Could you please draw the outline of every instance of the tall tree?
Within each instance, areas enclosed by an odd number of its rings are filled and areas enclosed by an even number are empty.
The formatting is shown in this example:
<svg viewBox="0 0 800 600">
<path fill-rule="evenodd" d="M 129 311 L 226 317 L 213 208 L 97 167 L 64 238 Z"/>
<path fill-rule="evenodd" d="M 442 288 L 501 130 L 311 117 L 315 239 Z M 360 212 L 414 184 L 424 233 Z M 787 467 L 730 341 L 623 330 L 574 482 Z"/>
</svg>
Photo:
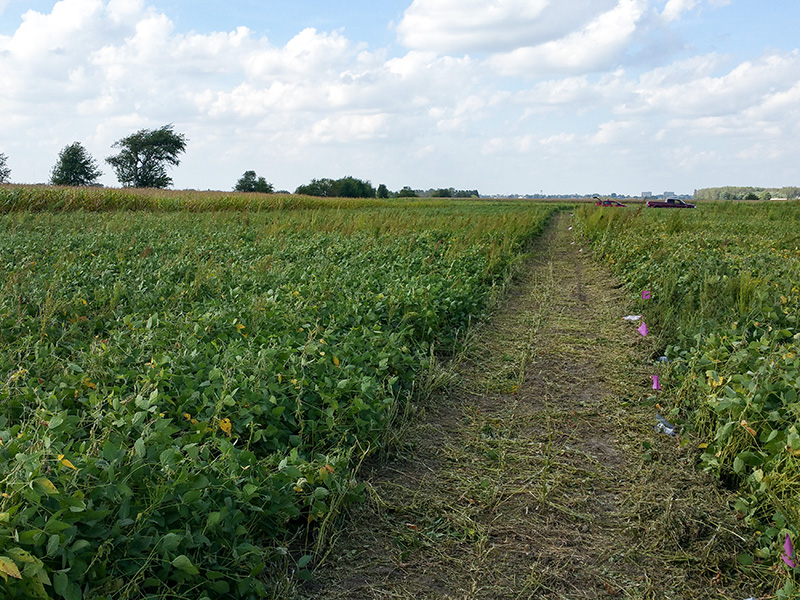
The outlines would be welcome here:
<svg viewBox="0 0 800 600">
<path fill-rule="evenodd" d="M 274 190 L 274 186 L 263 177 L 258 177 L 255 171 L 251 170 L 247 170 L 237 182 L 234 191 L 247 192 L 272 193 Z"/>
<path fill-rule="evenodd" d="M 119 154 L 107 158 L 106 162 L 112 165 L 121 184 L 126 187 L 165 188 L 172 184 L 172 180 L 167 174 L 166 169 L 167 165 L 176 166 L 180 164 L 179 155 L 185 151 L 187 139 L 183 134 L 174 132 L 173 125 L 169 124 L 155 130 L 142 129 L 114 143 L 111 147 L 120 148 Z"/>
<path fill-rule="evenodd" d="M 79 142 L 75 142 L 61 150 L 57 161 L 51 173 L 51 181 L 52 185 L 81 186 L 96 185 L 98 179 L 102 174 L 95 160 Z"/>
<path fill-rule="evenodd" d="M 7 165 L 7 156 L 3 153 L 0 152 L 0 183 L 6 183 L 10 182 L 10 177 L 11 169 Z"/>
</svg>

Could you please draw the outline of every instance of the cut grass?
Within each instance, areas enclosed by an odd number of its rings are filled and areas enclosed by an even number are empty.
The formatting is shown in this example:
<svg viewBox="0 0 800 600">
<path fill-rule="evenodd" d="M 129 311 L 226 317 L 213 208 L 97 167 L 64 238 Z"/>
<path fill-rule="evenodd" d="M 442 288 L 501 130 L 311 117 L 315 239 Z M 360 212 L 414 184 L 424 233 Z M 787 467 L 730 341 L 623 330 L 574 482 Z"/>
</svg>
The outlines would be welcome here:
<svg viewBox="0 0 800 600">
<path fill-rule="evenodd" d="M 404 443 L 395 445 L 394 456 L 361 472 L 370 481 L 367 505 L 356 507 L 317 569 L 314 580 L 300 595 L 317 598 L 742 598 L 763 594 L 768 584 L 757 573 L 740 571 L 735 556 L 748 549 L 748 541 L 739 532 L 726 495 L 711 479 L 694 471 L 695 451 L 653 431 L 654 410 L 641 401 L 648 393 L 647 343 L 619 316 L 626 315 L 621 292 L 609 276 L 571 245 L 567 215 L 562 216 L 533 252 L 531 262 L 491 321 L 478 332 L 465 356 L 449 365 L 454 375 L 449 389 L 413 407 Z"/>
</svg>

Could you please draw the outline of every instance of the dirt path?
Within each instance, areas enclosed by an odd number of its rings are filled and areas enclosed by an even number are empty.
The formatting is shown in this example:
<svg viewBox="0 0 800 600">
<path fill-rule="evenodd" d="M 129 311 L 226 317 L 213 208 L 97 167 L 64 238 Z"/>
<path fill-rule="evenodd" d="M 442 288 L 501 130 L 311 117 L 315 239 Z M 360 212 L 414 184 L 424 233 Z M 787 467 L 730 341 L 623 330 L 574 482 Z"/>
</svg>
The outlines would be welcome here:
<svg viewBox="0 0 800 600">
<path fill-rule="evenodd" d="M 434 394 L 411 418 L 412 425 L 393 457 L 364 475 L 370 482 L 367 504 L 355 508 L 303 594 L 309 598 L 373 599 L 472 598 L 745 598 L 759 594 L 736 568 L 736 556 L 745 546 L 727 500 L 711 480 L 694 472 L 692 447 L 653 431 L 655 409 L 641 401 L 651 394 L 645 342 L 630 324 L 620 319 L 627 311 L 620 287 L 573 243 L 568 212 L 558 218 L 532 254 L 531 261 L 492 320 L 477 335 L 466 358 L 450 368 L 454 378 L 446 394 Z"/>
</svg>

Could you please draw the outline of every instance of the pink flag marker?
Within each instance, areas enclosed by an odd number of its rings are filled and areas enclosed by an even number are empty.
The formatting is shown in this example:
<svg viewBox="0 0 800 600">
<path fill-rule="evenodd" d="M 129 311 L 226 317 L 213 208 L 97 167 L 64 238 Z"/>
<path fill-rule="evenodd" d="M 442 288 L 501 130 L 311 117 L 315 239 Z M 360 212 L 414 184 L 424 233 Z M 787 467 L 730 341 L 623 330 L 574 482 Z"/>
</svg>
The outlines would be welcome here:
<svg viewBox="0 0 800 600">
<path fill-rule="evenodd" d="M 643 337 L 647 335 L 649 331 L 647 327 L 645 322 L 642 322 L 642 323 L 638 329 L 637 328 L 638 331 Z"/>
<path fill-rule="evenodd" d="M 660 390 L 661 389 L 659 377 L 658 375 L 652 375 L 653 385 L 652 389 L 656 390 Z"/>
<path fill-rule="evenodd" d="M 651 298 L 651 294 L 650 290 L 644 290 L 642 293 L 642 299 L 647 300 L 648 300 Z"/>
<path fill-rule="evenodd" d="M 794 559 L 794 548 L 790 538 L 787 533 L 785 540 L 784 547 L 784 553 L 781 557 L 788 566 L 793 568 L 797 566 L 797 563 Z"/>
</svg>

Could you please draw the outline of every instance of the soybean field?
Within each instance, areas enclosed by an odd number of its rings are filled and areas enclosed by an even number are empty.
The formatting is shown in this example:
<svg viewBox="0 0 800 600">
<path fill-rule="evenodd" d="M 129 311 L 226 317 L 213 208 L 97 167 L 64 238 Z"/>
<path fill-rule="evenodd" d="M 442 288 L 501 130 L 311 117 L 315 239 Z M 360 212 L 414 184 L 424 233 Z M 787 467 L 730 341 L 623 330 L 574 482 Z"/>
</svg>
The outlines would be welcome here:
<svg viewBox="0 0 800 600">
<path fill-rule="evenodd" d="M 455 351 L 472 323 L 483 317 L 529 244 L 542 230 L 557 207 L 515 203 L 408 203 L 273 199 L 262 202 L 247 194 L 182 201 L 178 193 L 161 200 L 122 192 L 3 188 L 0 228 L 0 593 L 3 598 L 254 598 L 276 595 L 280 577 L 311 578 L 309 549 L 331 529 L 344 506 L 358 502 L 364 490 L 355 473 L 362 460 L 382 447 L 392 425 L 412 397 L 425 391 L 434 357 Z"/>
</svg>

